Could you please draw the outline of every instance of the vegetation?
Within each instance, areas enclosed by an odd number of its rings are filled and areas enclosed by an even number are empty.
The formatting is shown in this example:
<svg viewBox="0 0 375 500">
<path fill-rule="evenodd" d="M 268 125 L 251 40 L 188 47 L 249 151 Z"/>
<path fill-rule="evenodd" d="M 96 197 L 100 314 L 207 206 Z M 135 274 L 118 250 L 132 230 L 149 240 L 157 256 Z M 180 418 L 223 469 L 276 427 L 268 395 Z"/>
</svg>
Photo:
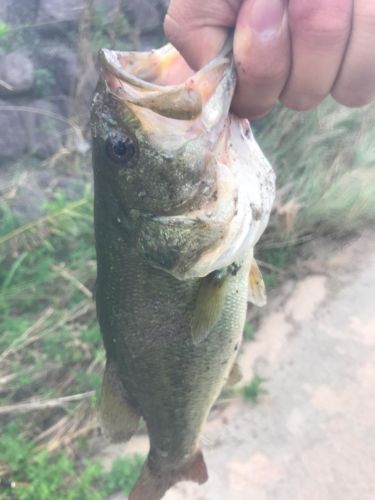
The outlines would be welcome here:
<svg viewBox="0 0 375 500">
<path fill-rule="evenodd" d="M 249 382 L 238 389 L 239 394 L 245 399 L 255 403 L 261 395 L 266 393 L 266 390 L 262 387 L 265 381 L 266 380 L 256 374 L 253 377 L 250 382 Z"/>
<path fill-rule="evenodd" d="M 0 454 L 7 468 L 5 478 L 0 485 L 0 499 L 35 500 L 63 499 L 76 500 L 102 500 L 112 493 L 121 492 L 128 495 L 139 473 L 145 458 L 139 455 L 118 459 L 114 461 L 110 470 L 106 472 L 99 463 L 93 460 L 81 460 L 78 465 L 68 454 L 60 452 L 51 455 L 47 450 L 38 450 L 27 440 L 19 436 L 19 425 L 12 423 L 5 428 L 3 434 L 0 438 Z"/>
<path fill-rule="evenodd" d="M 47 68 L 36 68 L 34 72 L 35 81 L 34 82 L 35 95 L 38 97 L 46 96 L 51 94 L 51 90 L 55 84 L 55 78 L 52 72 Z"/>
<path fill-rule="evenodd" d="M 257 124 L 255 134 L 263 150 L 277 171 L 279 192 L 275 210 L 275 217 L 270 227 L 274 240 L 276 229 L 280 236 L 290 235 L 295 238 L 310 234 L 333 234 L 338 237 L 354 230 L 359 230 L 375 220 L 375 206 L 373 202 L 375 193 L 375 155 L 374 140 L 375 106 L 371 105 L 361 109 L 352 109 L 337 105 L 332 99 L 327 100 L 315 110 L 303 113 L 299 113 L 280 107 Z"/>
<path fill-rule="evenodd" d="M 244 333 L 243 333 L 245 341 L 251 341 L 255 339 L 256 333 L 256 327 L 252 321 L 248 320 L 249 321 L 246 321 L 244 328 Z"/>
</svg>

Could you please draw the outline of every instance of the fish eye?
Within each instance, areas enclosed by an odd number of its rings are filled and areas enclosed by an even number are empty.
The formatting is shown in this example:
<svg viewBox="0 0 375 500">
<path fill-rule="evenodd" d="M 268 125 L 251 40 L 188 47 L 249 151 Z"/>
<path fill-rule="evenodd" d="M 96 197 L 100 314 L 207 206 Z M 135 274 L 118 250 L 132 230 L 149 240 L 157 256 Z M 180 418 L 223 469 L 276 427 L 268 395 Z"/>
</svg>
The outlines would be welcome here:
<svg viewBox="0 0 375 500">
<path fill-rule="evenodd" d="M 134 141 L 128 136 L 124 134 L 113 133 L 106 139 L 105 144 L 105 149 L 107 154 L 112 161 L 120 165 L 126 166 L 135 155 L 136 153 L 136 147 Z"/>
</svg>

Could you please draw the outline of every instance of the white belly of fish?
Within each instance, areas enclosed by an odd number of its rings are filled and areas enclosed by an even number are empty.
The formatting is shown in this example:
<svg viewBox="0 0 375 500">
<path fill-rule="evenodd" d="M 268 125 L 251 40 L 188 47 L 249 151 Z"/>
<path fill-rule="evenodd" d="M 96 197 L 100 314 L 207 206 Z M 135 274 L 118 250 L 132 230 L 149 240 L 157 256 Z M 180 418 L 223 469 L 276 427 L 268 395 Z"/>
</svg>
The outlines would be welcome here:
<svg viewBox="0 0 375 500">
<path fill-rule="evenodd" d="M 204 207 L 188 215 L 192 218 L 202 218 L 209 224 L 221 224 L 225 230 L 222 237 L 214 247 L 203 253 L 198 260 L 190 269 L 186 277 L 192 278 L 205 276 L 211 272 L 225 267 L 242 260 L 250 253 L 267 226 L 275 195 L 275 174 L 270 164 L 263 154 L 251 132 L 247 121 L 231 116 L 230 121 L 230 130 L 227 150 L 228 154 L 228 159 L 225 163 L 221 162 L 217 164 L 217 198 L 214 205 L 210 207 Z"/>
</svg>

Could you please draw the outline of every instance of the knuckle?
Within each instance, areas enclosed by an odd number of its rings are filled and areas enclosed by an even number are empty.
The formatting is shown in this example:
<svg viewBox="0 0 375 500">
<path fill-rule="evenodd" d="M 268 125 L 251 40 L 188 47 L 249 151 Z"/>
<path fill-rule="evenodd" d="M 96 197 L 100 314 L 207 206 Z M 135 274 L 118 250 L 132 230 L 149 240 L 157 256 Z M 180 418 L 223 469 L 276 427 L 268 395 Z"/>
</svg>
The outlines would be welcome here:
<svg viewBox="0 0 375 500">
<path fill-rule="evenodd" d="M 178 35 L 179 29 L 178 31 L 178 26 L 175 20 L 167 13 L 165 17 L 163 25 L 164 31 L 165 34 L 168 39 L 172 41 L 175 40 Z"/>
<path fill-rule="evenodd" d="M 318 43 L 320 42 L 324 44 L 338 42 L 342 41 L 347 35 L 350 28 L 351 16 L 351 2 L 339 0 L 317 0 L 313 2 L 305 0 L 296 0 L 289 5 L 289 21 L 292 32 L 304 38 L 311 38 Z"/>
</svg>

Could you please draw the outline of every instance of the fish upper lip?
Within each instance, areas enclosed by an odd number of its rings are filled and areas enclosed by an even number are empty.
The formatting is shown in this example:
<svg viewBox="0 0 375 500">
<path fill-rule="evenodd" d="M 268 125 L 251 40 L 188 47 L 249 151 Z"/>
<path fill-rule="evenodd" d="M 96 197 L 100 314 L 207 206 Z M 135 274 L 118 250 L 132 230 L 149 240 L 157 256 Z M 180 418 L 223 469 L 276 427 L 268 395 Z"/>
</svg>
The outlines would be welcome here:
<svg viewBox="0 0 375 500">
<path fill-rule="evenodd" d="M 168 44 L 160 49 L 148 53 L 122 52 L 105 49 L 101 49 L 98 54 L 102 77 L 106 83 L 109 91 L 126 104 L 134 105 L 148 109 L 168 118 L 173 118 L 181 120 L 190 120 L 198 117 L 205 106 L 217 92 L 223 79 L 228 82 L 229 91 L 225 94 L 221 93 L 220 102 L 220 107 L 224 108 L 223 114 L 227 114 L 235 85 L 235 73 L 233 67 L 233 60 L 225 53 L 220 54 L 198 71 L 194 73 L 185 73 L 192 71 L 178 52 L 172 45 Z M 179 83 L 171 83 L 181 71 L 182 77 Z M 228 106 L 224 105 L 229 101 Z"/>
<path fill-rule="evenodd" d="M 125 70 L 118 59 L 118 51 L 101 48 L 98 53 L 98 59 L 101 69 L 105 70 L 120 80 L 128 83 L 138 88 L 149 90 L 160 90 L 166 87 L 152 83 L 140 78 Z"/>
</svg>

